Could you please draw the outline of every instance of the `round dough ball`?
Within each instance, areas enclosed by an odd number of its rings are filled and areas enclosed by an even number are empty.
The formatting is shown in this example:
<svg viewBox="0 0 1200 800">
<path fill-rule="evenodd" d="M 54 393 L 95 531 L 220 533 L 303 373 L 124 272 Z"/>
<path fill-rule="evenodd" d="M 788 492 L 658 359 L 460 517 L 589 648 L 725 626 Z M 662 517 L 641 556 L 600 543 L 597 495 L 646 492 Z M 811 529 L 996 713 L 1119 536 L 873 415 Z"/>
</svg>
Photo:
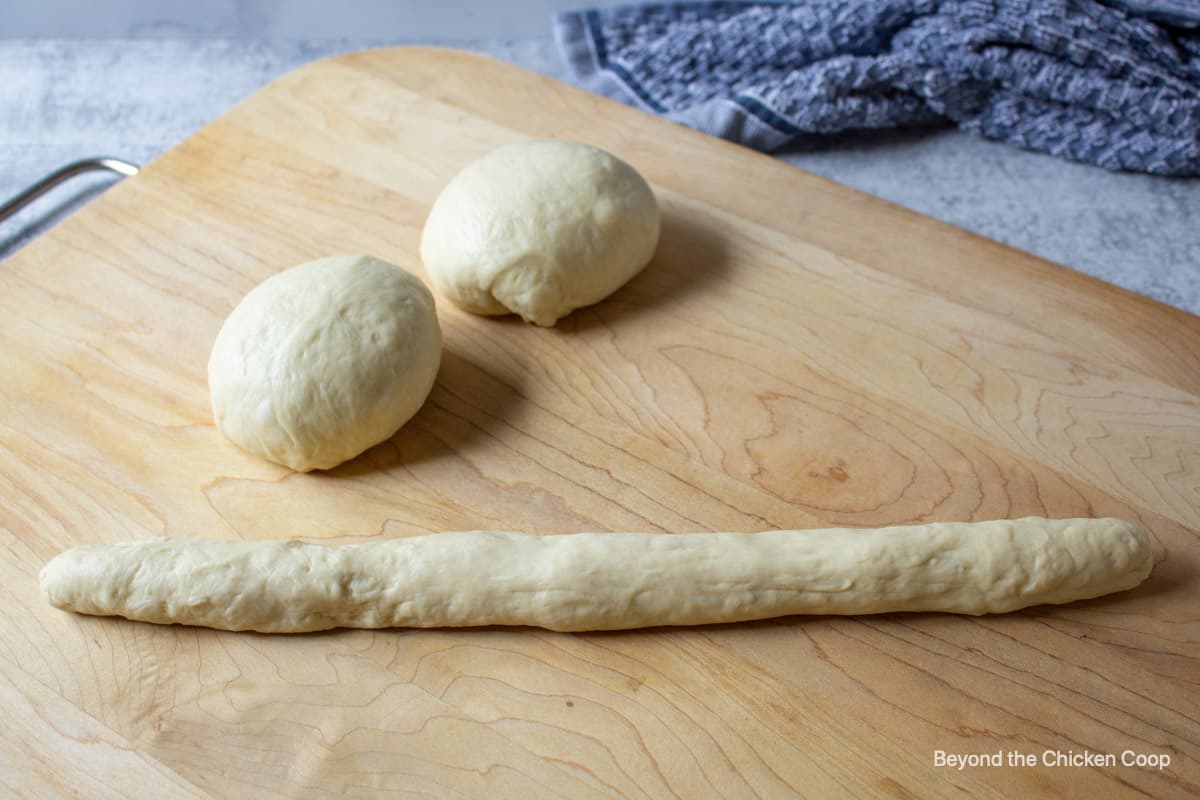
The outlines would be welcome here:
<svg viewBox="0 0 1200 800">
<path fill-rule="evenodd" d="M 421 240 L 421 255 L 430 278 L 442 294 L 470 312 L 488 315 L 514 313 L 537 325 L 550 326 L 574 309 L 603 300 L 641 270 L 653 255 L 659 236 L 659 211 L 651 188 L 632 166 L 591 145 L 560 141 L 531 141 L 503 147 L 464 168 L 444 189 L 431 209 Z"/>
<path fill-rule="evenodd" d="M 214 343 L 207 373 L 217 428 L 238 447 L 298 471 L 331 468 L 389 437 L 416 413 L 431 391 L 441 360 L 441 336 L 431 292 L 420 280 L 399 267 L 366 255 L 345 255 L 305 263 L 271 277 L 249 292 L 225 321 Z"/>
</svg>

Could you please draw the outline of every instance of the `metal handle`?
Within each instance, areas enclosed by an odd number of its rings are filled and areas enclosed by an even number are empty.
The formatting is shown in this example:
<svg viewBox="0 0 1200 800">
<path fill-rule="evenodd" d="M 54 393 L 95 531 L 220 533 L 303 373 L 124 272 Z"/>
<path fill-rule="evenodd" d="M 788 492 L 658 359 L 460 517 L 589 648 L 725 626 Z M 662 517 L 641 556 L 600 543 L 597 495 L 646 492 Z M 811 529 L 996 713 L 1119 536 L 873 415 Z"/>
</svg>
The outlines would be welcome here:
<svg viewBox="0 0 1200 800">
<path fill-rule="evenodd" d="M 138 166 L 120 159 L 111 157 L 94 157 L 70 163 L 53 172 L 27 188 L 0 206 L 0 222 L 4 222 L 23 208 L 62 183 L 74 177 L 91 171 L 106 170 L 123 176 L 134 176 L 140 171 Z"/>
</svg>

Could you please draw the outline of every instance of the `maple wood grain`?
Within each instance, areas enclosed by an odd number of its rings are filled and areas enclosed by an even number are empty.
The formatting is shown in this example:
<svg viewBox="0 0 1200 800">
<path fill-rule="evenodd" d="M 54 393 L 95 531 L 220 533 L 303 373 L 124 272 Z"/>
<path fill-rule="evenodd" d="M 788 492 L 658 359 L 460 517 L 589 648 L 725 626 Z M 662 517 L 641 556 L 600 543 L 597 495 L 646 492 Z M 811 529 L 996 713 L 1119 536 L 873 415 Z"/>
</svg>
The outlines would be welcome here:
<svg viewBox="0 0 1200 800">
<path fill-rule="evenodd" d="M 572 88 L 477 56 L 432 49 L 383 49 L 316 63 L 279 79 L 0 266 L 0 688 L 11 728 L 0 738 L 0 785 L 21 794 L 281 797 L 398 795 L 496 797 L 1188 797 L 1200 792 L 1199 592 L 1200 319 Z M 1143 587 L 1106 599 L 985 618 L 918 615 L 795 618 L 751 624 L 581 635 L 514 630 L 338 632 L 304 636 L 246 635 L 70 616 L 46 606 L 35 587 L 40 565 L 72 544 L 161 536 L 336 539 L 340 541 L 484 527 L 535 532 L 753 530 L 1028 516 L 1124 516 L 1151 531 L 1157 567 Z M 338 252 L 368 252 L 422 274 L 416 245 L 431 200 L 457 169 L 495 146 L 531 136 L 584 139 L 628 159 L 653 183 L 664 213 L 663 239 L 651 267 L 612 297 L 548 329 L 468 315 L 440 301 L 446 358 L 424 409 L 394 438 L 331 472 L 297 475 L 223 442 L 212 423 L 204 374 L 209 350 L 223 318 L 255 283 L 295 263 Z M 934 768 L 937 749 L 953 753 L 1070 751 L 1168 753 L 1170 768 Z"/>
</svg>

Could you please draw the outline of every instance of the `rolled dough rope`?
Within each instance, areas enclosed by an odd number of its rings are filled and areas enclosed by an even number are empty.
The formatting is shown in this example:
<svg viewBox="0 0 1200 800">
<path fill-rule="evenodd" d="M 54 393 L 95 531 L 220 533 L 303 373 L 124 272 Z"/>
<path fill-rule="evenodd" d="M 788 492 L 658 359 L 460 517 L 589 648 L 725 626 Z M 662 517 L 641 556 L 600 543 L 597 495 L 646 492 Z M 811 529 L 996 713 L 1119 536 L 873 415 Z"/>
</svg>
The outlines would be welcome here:
<svg viewBox="0 0 1200 800">
<path fill-rule="evenodd" d="M 514 625 L 578 631 L 732 622 L 798 614 L 866 614 L 902 611 L 936 611 L 977 615 L 1090 598 L 1134 587 L 1149 575 L 1153 561 L 1146 532 L 1118 519 L 1023 519 L 976 523 L 945 523 L 872 529 L 673 534 L 591 533 L 545 536 L 495 532 L 444 533 L 341 546 L 275 541 L 157 540 L 77 547 L 54 558 L 40 573 L 41 588 L 52 606 L 87 614 L 118 615 L 137 620 L 267 632 L 305 632 L 341 627 L 367 628 Z"/>
</svg>

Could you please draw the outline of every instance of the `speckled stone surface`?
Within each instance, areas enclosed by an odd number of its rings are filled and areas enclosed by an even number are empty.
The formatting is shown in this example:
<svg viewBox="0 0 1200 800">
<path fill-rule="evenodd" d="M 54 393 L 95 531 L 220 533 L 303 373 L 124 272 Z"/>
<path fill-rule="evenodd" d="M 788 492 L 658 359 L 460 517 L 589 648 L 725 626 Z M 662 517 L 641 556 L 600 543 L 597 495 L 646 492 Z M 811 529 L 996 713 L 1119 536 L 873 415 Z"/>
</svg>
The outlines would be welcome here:
<svg viewBox="0 0 1200 800">
<path fill-rule="evenodd" d="M 947 129 L 856 134 L 806 143 L 779 155 L 784 161 L 1184 309 L 1200 314 L 1200 180 L 1178 180 L 1110 172 L 1026 152 Z M 92 154 L 113 155 L 145 163 L 281 73 L 315 59 L 384 42 L 352 41 L 276 41 L 189 39 L 0 39 L 0 172 L 0 198 L 5 198 L 60 164 Z M 110 184 L 113 179 L 99 176 L 74 181 L 0 227 L 0 257 L 4 257 Z M 456 40 L 453 45 L 491 55 L 563 80 L 568 75 L 551 42 L 548 25 L 544 38 Z M 969 279 L 970 264 L 963 264 L 964 279 Z"/>
</svg>

